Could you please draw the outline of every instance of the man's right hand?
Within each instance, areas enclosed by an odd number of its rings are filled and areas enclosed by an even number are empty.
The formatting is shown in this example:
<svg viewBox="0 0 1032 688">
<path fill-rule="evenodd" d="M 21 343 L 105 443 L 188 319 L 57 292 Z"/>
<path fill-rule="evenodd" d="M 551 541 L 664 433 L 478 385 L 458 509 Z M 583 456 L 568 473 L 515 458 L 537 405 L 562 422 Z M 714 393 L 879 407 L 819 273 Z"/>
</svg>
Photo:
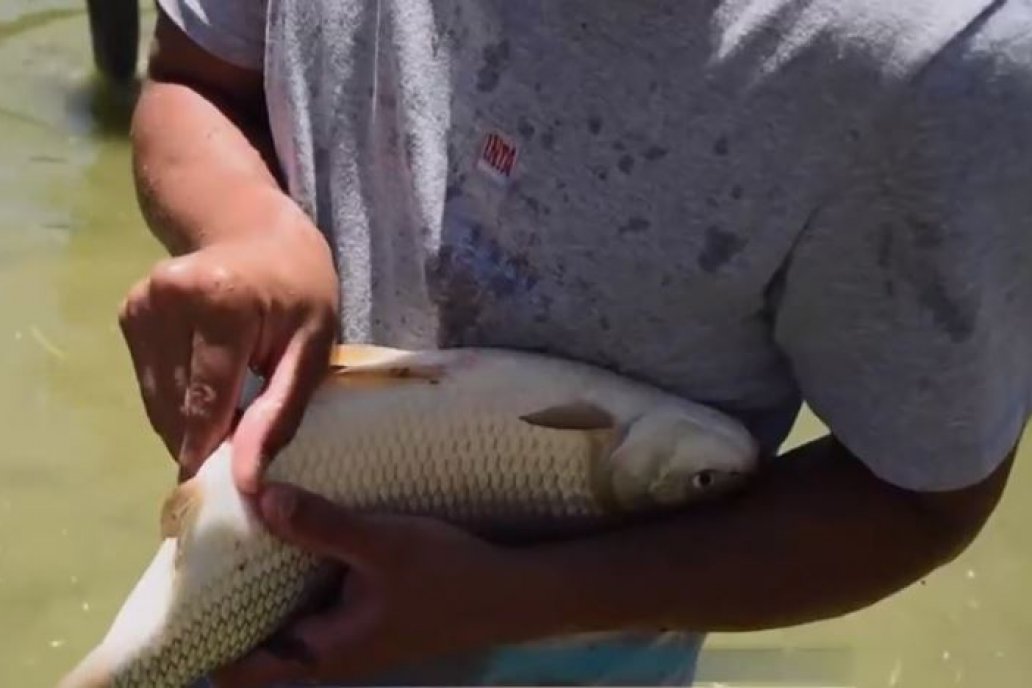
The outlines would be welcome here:
<svg viewBox="0 0 1032 688">
<path fill-rule="evenodd" d="M 130 290 L 119 316 L 149 420 L 182 468 L 182 478 L 193 474 L 210 453 L 232 432 L 234 476 L 239 489 L 255 493 L 264 461 L 291 439 L 312 393 L 326 369 L 338 318 L 338 280 L 329 245 L 307 215 L 283 192 L 265 106 L 262 73 L 219 60 L 187 37 L 159 8 L 147 78 L 136 107 L 132 130 L 134 170 L 141 209 L 152 231 L 172 255 Z M 266 386 L 233 427 L 247 369 L 267 380 Z"/>
<path fill-rule="evenodd" d="M 255 491 L 264 459 L 291 439 L 309 398 L 325 371 L 336 333 L 337 281 L 328 246 L 315 228 L 309 226 L 212 244 L 194 252 L 159 263 L 150 274 L 132 288 L 121 309 L 120 322 L 130 352 L 149 420 L 188 477 L 231 431 L 245 376 L 249 368 L 269 382 L 244 414 L 234 435 L 235 479 L 244 491 Z"/>
</svg>

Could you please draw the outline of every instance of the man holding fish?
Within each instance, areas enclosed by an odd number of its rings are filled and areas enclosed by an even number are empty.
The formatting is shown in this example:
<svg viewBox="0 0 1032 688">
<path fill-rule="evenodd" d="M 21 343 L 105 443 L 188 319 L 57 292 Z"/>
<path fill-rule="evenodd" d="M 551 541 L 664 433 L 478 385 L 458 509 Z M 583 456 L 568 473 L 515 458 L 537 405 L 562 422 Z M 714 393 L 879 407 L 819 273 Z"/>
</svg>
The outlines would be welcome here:
<svg viewBox="0 0 1032 688">
<path fill-rule="evenodd" d="M 227 436 L 233 439 L 235 480 L 277 536 L 364 572 L 342 604 L 289 628 L 292 652 L 259 649 L 215 675 L 218 685 L 397 683 L 689 684 L 704 632 L 757 630 L 825 619 L 867 607 L 952 560 L 975 538 L 999 500 L 1032 399 L 1032 164 L 1032 5 L 1018 1 L 958 0 L 952 3 L 758 0 L 629 3 L 472 0 L 161 0 L 154 53 L 134 122 L 135 171 L 144 215 L 171 255 L 130 291 L 121 318 L 149 418 L 186 476 Z M 498 566 L 495 547 L 441 523 L 362 519 L 302 491 L 263 483 L 263 465 L 293 435 L 337 338 L 409 348 L 488 346 L 538 350 L 615 369 L 740 418 L 772 458 L 805 400 L 828 426 L 831 435 L 773 458 L 741 498 L 637 528 L 519 552 L 517 565 Z M 238 418 L 237 408 L 249 368 L 269 382 Z"/>
</svg>

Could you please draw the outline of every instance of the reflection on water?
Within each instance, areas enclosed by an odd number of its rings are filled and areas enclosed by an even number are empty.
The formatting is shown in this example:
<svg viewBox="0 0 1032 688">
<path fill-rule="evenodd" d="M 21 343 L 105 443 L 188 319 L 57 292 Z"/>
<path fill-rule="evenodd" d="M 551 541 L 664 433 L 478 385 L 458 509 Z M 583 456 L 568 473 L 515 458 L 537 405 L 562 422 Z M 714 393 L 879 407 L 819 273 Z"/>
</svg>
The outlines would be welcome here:
<svg viewBox="0 0 1032 688">
<path fill-rule="evenodd" d="M 140 83 L 137 78 L 127 85 L 118 84 L 101 78 L 91 78 L 69 93 L 68 104 L 74 111 L 88 113 L 89 120 L 93 125 L 93 137 L 98 138 L 116 138 L 121 141 L 128 134 L 132 113 L 133 105 L 139 93 Z"/>
<path fill-rule="evenodd" d="M 132 93 L 107 92 L 93 82 L 84 17 L 78 1 L 6 0 L 0 10 L 0 242 L 0 410 L 5 447 L 0 462 L 0 686 L 47 687 L 99 637 L 157 544 L 157 505 L 174 478 L 168 460 L 146 424 L 114 314 L 125 290 L 161 253 L 140 222 L 128 173 L 128 150 L 124 139 Z M 889 602 L 839 621 L 772 633 L 715 637 L 704 656 L 700 677 L 741 685 L 842 685 L 914 688 L 968 687 L 1024 688 L 1032 675 L 1032 659 L 1025 645 L 1032 636 L 1032 602 L 1024 595 L 1032 569 L 1032 537 L 1026 524 L 1032 515 L 1032 457 L 1026 447 L 1002 507 L 979 542 L 959 562 Z M 793 440 L 817 433 L 816 423 L 804 417 Z"/>
</svg>

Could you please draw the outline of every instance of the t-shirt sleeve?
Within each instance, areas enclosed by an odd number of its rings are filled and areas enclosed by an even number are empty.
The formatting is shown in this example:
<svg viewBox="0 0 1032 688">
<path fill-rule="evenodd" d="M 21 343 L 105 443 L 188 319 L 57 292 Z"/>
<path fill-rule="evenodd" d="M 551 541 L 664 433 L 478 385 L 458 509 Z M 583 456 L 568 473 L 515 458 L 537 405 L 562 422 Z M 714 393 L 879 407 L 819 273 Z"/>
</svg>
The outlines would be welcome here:
<svg viewBox="0 0 1032 688">
<path fill-rule="evenodd" d="M 900 93 L 858 145 L 858 153 L 834 192 L 814 214 L 791 252 L 776 293 L 775 337 L 794 371 L 805 401 L 844 445 L 882 479 L 910 490 L 935 491 L 966 487 L 991 474 L 1017 442 L 1032 408 L 1032 40 L 1027 32 L 1032 16 L 1028 3 L 1010 3 L 958 38 Z"/>
<path fill-rule="evenodd" d="M 265 43 L 267 0 L 157 0 L 160 7 L 177 26 L 200 46 L 222 60 L 243 68 L 259 70 L 263 67 Z"/>
</svg>

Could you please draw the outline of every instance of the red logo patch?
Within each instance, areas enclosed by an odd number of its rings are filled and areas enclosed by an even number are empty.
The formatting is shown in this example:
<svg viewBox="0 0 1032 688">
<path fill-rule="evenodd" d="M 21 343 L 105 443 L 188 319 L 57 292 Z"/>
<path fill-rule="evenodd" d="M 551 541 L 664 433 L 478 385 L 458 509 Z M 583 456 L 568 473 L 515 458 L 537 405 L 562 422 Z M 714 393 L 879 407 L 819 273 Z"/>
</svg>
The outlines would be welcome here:
<svg viewBox="0 0 1032 688">
<path fill-rule="evenodd" d="M 485 137 L 477 163 L 477 168 L 500 183 L 505 183 L 510 179 L 514 171 L 517 159 L 517 148 L 513 142 L 500 134 L 492 132 Z"/>
</svg>

